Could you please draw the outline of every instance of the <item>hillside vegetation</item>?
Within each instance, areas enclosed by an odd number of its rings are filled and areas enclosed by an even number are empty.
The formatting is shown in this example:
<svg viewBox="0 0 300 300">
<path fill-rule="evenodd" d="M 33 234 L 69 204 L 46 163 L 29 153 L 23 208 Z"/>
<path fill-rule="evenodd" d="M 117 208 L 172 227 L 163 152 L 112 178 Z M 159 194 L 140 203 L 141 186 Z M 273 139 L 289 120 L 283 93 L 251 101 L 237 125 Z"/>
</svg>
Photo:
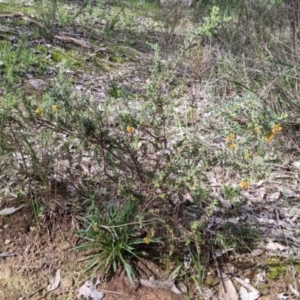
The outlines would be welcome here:
<svg viewBox="0 0 300 300">
<path fill-rule="evenodd" d="M 82 280 L 88 276 L 96 276 L 107 283 L 123 270 L 132 286 L 150 286 L 154 290 L 159 287 L 170 289 L 182 299 L 237 299 L 237 291 L 243 299 L 294 299 L 298 297 L 300 230 L 299 145 L 300 112 L 299 75 L 299 17 L 298 2 L 273 0 L 263 1 L 198 1 L 187 7 L 174 2 L 136 1 L 3 0 L 0 4 L 0 204 L 1 253 L 23 253 L 24 249 L 14 242 L 12 247 L 10 233 L 26 235 L 35 232 L 40 240 L 65 232 L 71 236 L 54 242 L 61 245 L 68 240 L 70 253 L 76 252 L 76 259 L 84 261 L 79 270 L 64 265 Z M 10 284 L 3 284 L 3 288 L 9 286 L 11 298 L 42 295 L 42 299 L 74 299 L 74 286 L 68 296 L 52 295 L 39 289 L 37 294 L 14 289 Z M 155 265 L 160 270 L 154 279 L 147 281 L 142 263 Z M 11 264 L 14 274 L 15 257 L 7 257 L 1 264 Z M 50 258 L 52 268 L 59 268 Z"/>
</svg>

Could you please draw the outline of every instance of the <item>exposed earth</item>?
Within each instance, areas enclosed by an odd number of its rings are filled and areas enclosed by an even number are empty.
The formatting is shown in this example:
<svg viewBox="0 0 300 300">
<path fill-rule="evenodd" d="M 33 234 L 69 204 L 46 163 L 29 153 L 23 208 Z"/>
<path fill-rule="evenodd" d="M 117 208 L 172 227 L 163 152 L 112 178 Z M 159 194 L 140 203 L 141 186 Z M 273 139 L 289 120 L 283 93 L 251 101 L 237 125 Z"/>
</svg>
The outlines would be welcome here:
<svg viewBox="0 0 300 300">
<path fill-rule="evenodd" d="M 30 209 L 24 207 L 11 216 L 0 216 L 0 223 L 1 234 L 0 238 L 1 250 L 2 255 L 7 254 L 12 255 L 0 258 L 0 299 L 7 300 L 20 299 L 78 299 L 79 288 L 90 279 L 89 274 L 84 272 L 85 262 L 79 259 L 83 257 L 82 253 L 73 250 L 74 246 L 78 245 L 79 240 L 74 233 L 75 219 L 72 223 L 70 216 L 64 216 L 48 221 L 42 221 L 38 229 Z M 178 295 L 167 289 L 157 289 L 140 285 L 134 288 L 130 284 L 125 272 L 121 271 L 111 278 L 107 278 L 96 288 L 105 293 L 104 300 L 148 300 L 161 299 L 165 300 L 204 299 L 198 296 L 190 285 L 188 295 Z M 283 291 L 289 292 L 289 283 L 293 284 L 295 279 L 292 268 L 290 272 L 281 272 L 280 261 L 274 259 L 274 266 L 279 266 L 280 277 L 276 281 L 266 280 L 260 290 L 264 295 L 257 299 L 262 300 L 291 299 Z M 249 278 L 254 280 L 257 272 L 253 269 L 254 265 L 259 268 L 260 263 L 264 265 L 264 258 L 250 259 L 246 256 L 230 255 L 224 261 L 223 267 L 229 269 L 235 266 L 241 277 Z M 148 261 L 143 261 L 138 264 L 140 270 L 147 279 L 152 276 L 164 280 L 171 272 L 161 270 L 158 266 Z M 216 292 L 222 289 L 221 284 L 214 266 L 208 270 L 205 282 Z M 51 279 L 58 268 L 61 272 L 59 286 L 52 291 L 46 291 Z M 219 299 L 215 296 L 210 294 L 211 299 Z M 280 294 L 284 298 L 277 298 Z M 100 273 L 92 276 L 100 276 Z M 295 264 L 295 268 L 300 268 Z"/>
<path fill-rule="evenodd" d="M 88 274 L 84 272 L 85 262 L 78 261 L 83 255 L 71 249 L 78 243 L 78 241 L 69 218 L 62 217 L 58 220 L 48 222 L 48 225 L 42 223 L 40 229 L 36 226 L 35 222 L 32 218 L 31 211 L 24 208 L 12 216 L 0 217 L 0 227 L 1 233 L 0 238 L 1 250 L 0 252 L 13 254 L 13 256 L 0 258 L 0 299 L 6 300 L 21 299 L 76 299 L 79 289 L 85 281 L 89 280 Z M 124 273 L 122 272 L 110 279 L 100 284 L 97 288 L 105 293 L 104 300 L 139 300 L 170 299 L 178 300 L 186 298 L 165 289 L 155 289 L 148 287 L 140 286 L 137 288 L 133 288 Z M 61 280 L 58 288 L 51 292 L 47 292 L 47 287 L 49 284 L 49 276 L 59 268 L 61 272 Z M 143 267 L 146 269 L 152 269 L 157 276 L 161 276 L 164 273 L 155 265 L 148 263 Z"/>
</svg>

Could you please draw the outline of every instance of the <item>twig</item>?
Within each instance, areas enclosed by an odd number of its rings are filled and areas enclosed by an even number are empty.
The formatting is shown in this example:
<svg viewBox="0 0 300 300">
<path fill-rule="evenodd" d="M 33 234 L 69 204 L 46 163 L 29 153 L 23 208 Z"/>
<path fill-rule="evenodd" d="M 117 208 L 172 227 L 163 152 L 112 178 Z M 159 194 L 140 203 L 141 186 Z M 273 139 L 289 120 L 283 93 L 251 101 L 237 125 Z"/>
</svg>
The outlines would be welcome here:
<svg viewBox="0 0 300 300">
<path fill-rule="evenodd" d="M 221 268 L 219 264 L 219 262 L 215 254 L 214 250 L 212 250 L 212 253 L 213 257 L 216 267 L 218 275 L 221 281 L 224 292 L 227 293 L 227 291 L 224 281 L 223 275 L 222 275 L 223 273 L 221 272 Z"/>
<path fill-rule="evenodd" d="M 54 35 L 53 38 L 59 41 L 64 42 L 70 43 L 83 48 L 96 50 L 100 51 L 104 49 L 98 49 L 92 45 L 88 42 L 80 39 L 78 39 L 64 35 Z M 26 22 L 34 24 L 41 28 L 50 33 L 49 29 L 44 25 L 41 23 L 26 16 L 22 13 L 16 13 L 14 14 L 0 14 L 0 19 L 3 18 L 20 18 L 26 21 Z"/>
</svg>

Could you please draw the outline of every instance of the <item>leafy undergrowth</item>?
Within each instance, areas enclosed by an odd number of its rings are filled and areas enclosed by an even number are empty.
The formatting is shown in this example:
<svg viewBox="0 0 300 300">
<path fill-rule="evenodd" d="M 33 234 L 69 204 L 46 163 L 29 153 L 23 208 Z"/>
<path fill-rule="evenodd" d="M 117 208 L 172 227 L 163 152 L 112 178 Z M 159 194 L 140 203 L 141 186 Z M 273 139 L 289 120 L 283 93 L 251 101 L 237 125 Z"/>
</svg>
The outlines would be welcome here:
<svg viewBox="0 0 300 300">
<path fill-rule="evenodd" d="M 251 0 L 246 12 L 244 6 L 233 2 L 230 7 L 220 3 L 220 8 L 198 4 L 190 9 L 174 5 L 161 8 L 155 3 L 118 2 L 109 4 L 98 1 L 26 1 L 21 5 L 14 1 L 0 3 L 0 66 L 1 86 L 0 103 L 1 207 L 24 205 L 30 208 L 37 227 L 41 232 L 52 223 L 64 219 L 70 221 L 79 239 L 73 246 L 87 260 L 86 271 L 106 279 L 123 267 L 133 287 L 144 279 L 138 266 L 143 258 L 168 271 L 170 276 L 166 282 L 152 280 L 148 285 L 174 287 L 174 282 L 187 284 L 186 298 L 211 298 L 215 292 L 222 294 L 223 282 L 228 273 L 250 280 L 258 298 L 261 292 L 275 297 L 287 292 L 278 282 L 287 273 L 294 275 L 285 281 L 292 286 L 288 293 L 295 294 L 295 281 L 298 275 L 299 193 L 298 181 L 299 161 L 298 129 L 299 119 L 297 40 L 282 29 L 289 27 L 288 13 L 281 4 L 255 4 Z M 275 264 L 266 258 L 274 256 L 280 262 Z M 286 14 L 287 18 L 277 21 L 280 14 Z M 234 299 L 234 288 L 231 293 L 226 299 Z M 13 221 L 13 215 L 2 224 Z M 242 282 L 234 282 L 239 290 Z"/>
</svg>

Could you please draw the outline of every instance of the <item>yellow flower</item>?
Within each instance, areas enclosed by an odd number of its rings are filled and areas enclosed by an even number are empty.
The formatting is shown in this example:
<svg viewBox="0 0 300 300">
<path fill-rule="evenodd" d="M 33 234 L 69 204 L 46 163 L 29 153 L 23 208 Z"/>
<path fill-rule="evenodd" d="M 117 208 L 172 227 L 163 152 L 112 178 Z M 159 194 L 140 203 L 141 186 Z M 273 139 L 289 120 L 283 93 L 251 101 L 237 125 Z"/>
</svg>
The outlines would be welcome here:
<svg viewBox="0 0 300 300">
<path fill-rule="evenodd" d="M 226 141 L 228 142 L 232 141 L 236 139 L 236 135 L 234 134 L 230 134 L 226 137 Z"/>
<path fill-rule="evenodd" d="M 131 195 L 131 201 L 135 201 L 139 199 L 134 195 Z"/>
<path fill-rule="evenodd" d="M 235 143 L 232 143 L 228 144 L 228 147 L 232 150 L 236 149 L 237 148 L 237 144 Z"/>
<path fill-rule="evenodd" d="M 272 133 L 268 135 L 265 137 L 265 138 L 268 143 L 270 143 L 274 138 L 274 134 Z"/>
<path fill-rule="evenodd" d="M 244 157 L 246 160 L 253 158 L 253 156 L 252 151 L 251 153 L 250 151 L 246 153 Z"/>
<path fill-rule="evenodd" d="M 59 106 L 57 105 L 52 105 L 52 111 L 54 112 L 58 112 L 59 110 Z"/>
<path fill-rule="evenodd" d="M 40 116 L 44 113 L 43 112 L 41 108 L 37 108 L 35 111 L 36 115 Z"/>
<path fill-rule="evenodd" d="M 254 127 L 254 131 L 257 133 L 260 132 L 260 125 L 259 127 L 258 125 Z"/>
<path fill-rule="evenodd" d="M 281 132 L 283 129 L 281 125 L 275 125 L 272 129 L 272 133 L 275 134 Z"/>
<path fill-rule="evenodd" d="M 151 242 L 151 240 L 148 236 L 143 239 L 146 244 L 150 244 Z"/>
<path fill-rule="evenodd" d="M 127 132 L 130 133 L 134 133 L 135 129 L 134 127 L 128 125 L 126 129 Z"/>
<path fill-rule="evenodd" d="M 248 189 L 249 185 L 249 182 L 244 180 L 240 182 L 239 185 L 240 187 L 244 189 Z"/>
</svg>

